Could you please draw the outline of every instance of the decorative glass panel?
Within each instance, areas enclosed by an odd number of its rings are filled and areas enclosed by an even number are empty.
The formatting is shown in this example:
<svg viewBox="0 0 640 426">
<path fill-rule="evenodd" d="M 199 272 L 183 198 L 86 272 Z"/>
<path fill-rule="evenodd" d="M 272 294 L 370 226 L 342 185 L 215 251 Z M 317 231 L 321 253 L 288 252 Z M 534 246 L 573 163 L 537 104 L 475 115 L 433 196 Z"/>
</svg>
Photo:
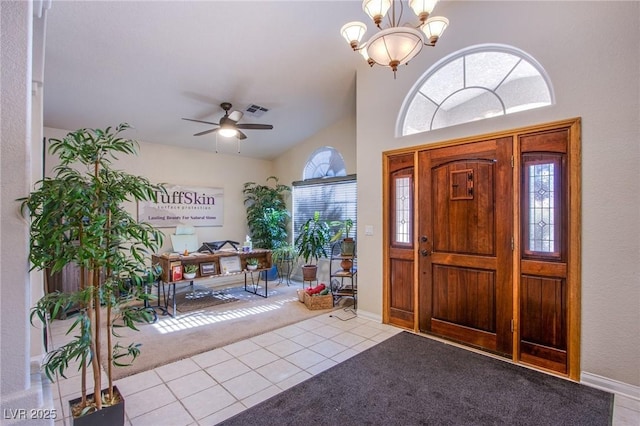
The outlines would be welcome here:
<svg viewBox="0 0 640 426">
<path fill-rule="evenodd" d="M 410 177 L 397 177 L 395 181 L 395 243 L 410 244 L 411 240 L 411 181 Z"/>
<path fill-rule="evenodd" d="M 522 197 L 522 248 L 524 257 L 539 258 L 553 260 L 561 259 L 565 242 L 561 240 L 562 236 L 563 184 L 563 153 L 525 153 L 522 159 L 523 168 Z"/>
<path fill-rule="evenodd" d="M 555 205 L 555 197 L 554 184 L 555 172 L 553 163 L 543 163 L 543 164 L 528 165 L 529 183 L 528 193 L 529 199 L 529 250 L 535 252 L 552 253 L 556 251 L 555 246 Z"/>
</svg>

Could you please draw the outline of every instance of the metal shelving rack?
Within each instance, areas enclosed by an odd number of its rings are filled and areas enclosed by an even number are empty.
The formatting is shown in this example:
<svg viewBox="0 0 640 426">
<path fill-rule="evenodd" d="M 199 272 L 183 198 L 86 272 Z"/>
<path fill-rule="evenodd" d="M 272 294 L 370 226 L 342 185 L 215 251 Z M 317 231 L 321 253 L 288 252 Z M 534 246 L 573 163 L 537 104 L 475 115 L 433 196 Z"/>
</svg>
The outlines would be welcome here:
<svg viewBox="0 0 640 426">
<path fill-rule="evenodd" d="M 355 249 L 353 255 L 342 255 L 342 240 L 333 244 L 331 248 L 330 267 L 330 280 L 331 290 L 334 300 L 334 305 L 341 298 L 347 297 L 353 299 L 353 306 L 357 311 L 357 257 Z M 341 265 L 344 261 L 350 262 L 350 265 Z"/>
</svg>

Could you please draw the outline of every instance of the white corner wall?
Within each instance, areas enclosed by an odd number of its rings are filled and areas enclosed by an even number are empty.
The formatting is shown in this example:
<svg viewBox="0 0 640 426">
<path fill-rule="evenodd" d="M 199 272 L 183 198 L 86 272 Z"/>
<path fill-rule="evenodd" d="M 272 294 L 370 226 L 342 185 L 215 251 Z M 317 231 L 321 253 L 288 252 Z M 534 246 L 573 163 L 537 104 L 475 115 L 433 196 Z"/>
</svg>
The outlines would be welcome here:
<svg viewBox="0 0 640 426">
<path fill-rule="evenodd" d="M 640 2 L 487 2 L 457 1 L 438 3 L 438 13 L 448 17 L 451 24 L 436 48 L 427 48 L 407 66 L 399 67 L 396 80 L 389 68 L 359 66 L 357 84 L 357 165 L 358 173 L 359 309 L 382 315 L 382 213 L 380 208 L 382 189 L 382 152 L 390 150 L 582 116 L 582 201 L 582 333 L 581 368 L 583 375 L 592 374 L 636 387 L 640 386 L 640 152 L 640 77 Z M 396 120 L 405 96 L 413 85 L 430 66 L 445 56 L 467 46 L 482 43 L 503 43 L 522 49 L 537 59 L 547 71 L 555 89 L 557 105 L 400 138 L 395 137 Z M 365 225 L 373 225 L 374 236 L 364 236 Z M 607 28 L 606 33 L 599 36 L 595 28 Z"/>
<path fill-rule="evenodd" d="M 1 1 L 0 6 L 0 60 L 2 67 L 0 82 L 2 89 L 0 123 L 0 198 L 1 220 L 0 231 L 1 238 L 0 273 L 0 327 L 2 331 L 0 350 L 0 407 L 3 413 L 4 424 L 32 424 L 27 415 L 33 409 L 43 408 L 43 387 L 38 369 L 31 370 L 30 339 L 32 329 L 29 323 L 29 313 L 31 305 L 31 291 L 29 278 L 28 245 L 28 224 L 21 215 L 17 199 L 26 196 L 30 190 L 31 174 L 30 148 L 32 137 L 31 129 L 32 97 L 31 89 L 32 67 L 32 47 L 33 11 L 31 2 L 19 1 Z M 38 424 L 54 424 L 52 420 Z M 41 44 L 43 40 L 36 40 L 34 44 Z"/>
</svg>

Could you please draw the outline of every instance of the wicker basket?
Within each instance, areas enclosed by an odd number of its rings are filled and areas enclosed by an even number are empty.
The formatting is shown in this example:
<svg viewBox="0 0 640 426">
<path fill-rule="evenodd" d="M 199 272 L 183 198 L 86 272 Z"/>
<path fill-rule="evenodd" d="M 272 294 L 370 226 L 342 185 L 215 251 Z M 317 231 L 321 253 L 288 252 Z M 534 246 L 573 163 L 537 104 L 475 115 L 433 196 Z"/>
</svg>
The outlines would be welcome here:
<svg viewBox="0 0 640 426">
<path fill-rule="evenodd" d="M 326 295 L 316 295 L 312 296 L 305 292 L 304 295 L 304 303 L 307 308 L 311 310 L 329 309 L 333 308 L 333 295 L 330 293 Z"/>
</svg>

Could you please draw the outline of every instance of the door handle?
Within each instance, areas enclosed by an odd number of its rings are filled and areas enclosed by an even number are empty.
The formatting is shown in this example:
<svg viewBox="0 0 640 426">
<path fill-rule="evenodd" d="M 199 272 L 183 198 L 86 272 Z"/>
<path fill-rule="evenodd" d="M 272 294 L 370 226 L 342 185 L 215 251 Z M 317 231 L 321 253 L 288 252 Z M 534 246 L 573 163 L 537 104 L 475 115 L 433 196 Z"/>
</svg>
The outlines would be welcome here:
<svg viewBox="0 0 640 426">
<path fill-rule="evenodd" d="M 430 254 L 429 250 L 425 249 L 421 249 L 420 252 L 421 255 L 425 257 L 429 255 Z M 428 243 L 429 241 L 427 235 L 423 235 L 420 237 L 420 241 L 423 243 Z"/>
</svg>

